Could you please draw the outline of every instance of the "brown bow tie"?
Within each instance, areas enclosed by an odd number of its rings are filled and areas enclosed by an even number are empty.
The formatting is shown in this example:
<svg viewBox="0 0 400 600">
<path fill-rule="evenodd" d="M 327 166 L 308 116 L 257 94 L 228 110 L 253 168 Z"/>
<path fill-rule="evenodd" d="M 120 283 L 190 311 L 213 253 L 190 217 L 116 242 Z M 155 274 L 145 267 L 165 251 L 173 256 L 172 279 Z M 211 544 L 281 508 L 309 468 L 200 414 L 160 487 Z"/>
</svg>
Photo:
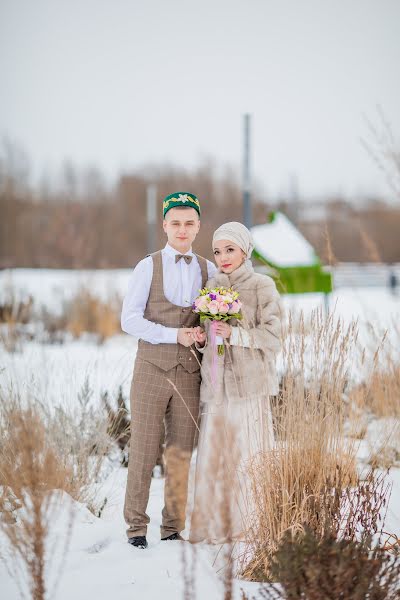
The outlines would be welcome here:
<svg viewBox="0 0 400 600">
<path fill-rule="evenodd" d="M 190 264 L 192 260 L 192 256 L 190 255 L 186 255 L 178 254 L 176 255 L 175 256 L 175 261 L 177 264 L 179 260 L 183 258 L 186 263 L 186 264 Z"/>
</svg>

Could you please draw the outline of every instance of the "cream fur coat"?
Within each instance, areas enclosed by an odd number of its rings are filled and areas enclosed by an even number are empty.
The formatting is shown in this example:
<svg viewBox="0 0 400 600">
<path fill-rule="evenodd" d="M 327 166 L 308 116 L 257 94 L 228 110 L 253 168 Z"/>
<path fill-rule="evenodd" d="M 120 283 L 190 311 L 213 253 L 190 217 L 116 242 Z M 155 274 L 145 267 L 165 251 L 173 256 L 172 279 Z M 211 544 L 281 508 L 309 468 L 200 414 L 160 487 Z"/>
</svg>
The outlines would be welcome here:
<svg viewBox="0 0 400 600">
<path fill-rule="evenodd" d="M 282 309 L 279 295 L 274 282 L 269 276 L 255 273 L 253 267 L 246 262 L 231 274 L 218 273 L 206 283 L 208 288 L 219 286 L 231 287 L 238 292 L 242 305 L 243 320 L 239 321 L 232 319 L 227 322 L 233 327 L 233 334 L 225 343 L 225 354 L 217 357 L 217 375 L 216 384 L 212 385 L 211 376 L 212 358 L 213 350 L 211 346 L 209 332 L 209 320 L 204 323 L 208 335 L 206 346 L 202 349 L 203 357 L 201 371 L 202 376 L 201 393 L 201 401 L 222 404 L 227 401 L 232 402 L 240 402 L 247 399 L 272 395 L 278 393 L 278 385 L 276 369 L 276 355 L 281 347 L 281 327 Z"/>
</svg>

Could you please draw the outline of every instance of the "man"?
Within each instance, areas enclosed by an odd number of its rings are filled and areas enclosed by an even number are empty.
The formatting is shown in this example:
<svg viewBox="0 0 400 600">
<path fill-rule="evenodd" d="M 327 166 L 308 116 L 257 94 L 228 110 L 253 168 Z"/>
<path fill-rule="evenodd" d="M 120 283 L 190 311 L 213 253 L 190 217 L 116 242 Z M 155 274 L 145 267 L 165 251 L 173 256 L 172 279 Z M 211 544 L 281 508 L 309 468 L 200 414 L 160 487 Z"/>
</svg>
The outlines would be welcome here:
<svg viewBox="0 0 400 600">
<path fill-rule="evenodd" d="M 138 263 L 132 275 L 122 309 L 121 324 L 123 330 L 139 339 L 131 389 L 131 429 L 130 452 L 124 514 L 127 524 L 128 543 L 137 548 L 147 548 L 146 534 L 149 518 L 146 512 L 152 471 L 157 459 L 162 428 L 165 422 L 166 446 L 166 457 L 170 448 L 175 448 L 181 453 L 179 495 L 174 488 L 177 480 L 167 462 L 161 532 L 161 540 L 181 540 L 180 533 L 184 527 L 184 512 L 187 496 L 187 480 L 190 457 L 193 447 L 199 410 L 200 376 L 199 358 L 190 347 L 193 342 L 193 329 L 199 325 L 198 318 L 192 311 L 191 305 L 199 290 L 217 270 L 213 264 L 192 252 L 192 245 L 200 228 L 200 203 L 194 194 L 177 192 L 166 197 L 163 202 L 163 229 L 168 239 L 166 246 Z"/>
</svg>

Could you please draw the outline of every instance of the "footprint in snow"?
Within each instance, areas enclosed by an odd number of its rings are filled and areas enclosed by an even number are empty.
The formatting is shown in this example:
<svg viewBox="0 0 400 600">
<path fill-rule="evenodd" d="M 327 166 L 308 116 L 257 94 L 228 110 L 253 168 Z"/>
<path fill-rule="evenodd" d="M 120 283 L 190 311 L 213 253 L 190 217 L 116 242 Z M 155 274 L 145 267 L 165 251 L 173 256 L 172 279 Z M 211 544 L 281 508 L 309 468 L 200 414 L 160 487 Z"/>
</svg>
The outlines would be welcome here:
<svg viewBox="0 0 400 600">
<path fill-rule="evenodd" d="M 92 545 L 88 547 L 85 551 L 90 554 L 96 554 L 102 552 L 106 547 L 110 545 L 111 541 L 111 539 L 110 538 L 106 538 L 104 539 L 99 541 Z"/>
</svg>

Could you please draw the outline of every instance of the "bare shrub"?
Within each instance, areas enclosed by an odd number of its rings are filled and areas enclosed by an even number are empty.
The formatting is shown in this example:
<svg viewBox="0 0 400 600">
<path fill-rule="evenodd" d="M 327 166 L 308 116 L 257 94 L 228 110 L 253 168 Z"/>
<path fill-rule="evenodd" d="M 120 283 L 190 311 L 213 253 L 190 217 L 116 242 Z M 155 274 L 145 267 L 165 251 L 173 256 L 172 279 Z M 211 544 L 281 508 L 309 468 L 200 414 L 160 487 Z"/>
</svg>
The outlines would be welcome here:
<svg viewBox="0 0 400 600">
<path fill-rule="evenodd" d="M 330 514 L 323 503 L 321 507 L 328 517 L 325 528 L 322 534 L 307 523 L 300 529 L 286 531 L 270 557 L 268 578 L 269 584 L 261 587 L 260 597 L 270 600 L 306 598 L 312 600 L 324 600 L 342 598 L 362 599 L 366 598 L 377 599 L 398 598 L 400 579 L 400 557 L 395 548 L 398 539 L 383 533 L 386 509 L 391 487 L 386 483 L 385 474 L 377 475 L 370 471 L 365 481 L 359 480 L 355 487 L 346 488 L 341 495 L 339 490 L 335 490 L 337 510 Z M 277 585 L 271 583 L 278 581 Z"/>
<path fill-rule="evenodd" d="M 377 544 L 371 549 L 371 540 L 362 542 L 346 539 L 338 540 L 334 535 L 327 533 L 320 538 L 311 527 L 307 527 L 304 532 L 294 534 L 288 531 L 284 535 L 278 549 L 275 553 L 271 562 L 271 576 L 280 582 L 280 586 L 266 586 L 261 594 L 262 598 L 271 600 L 286 599 L 329 600 L 346 599 L 393 600 L 399 597 L 400 575 L 400 557 L 387 554 Z"/>
</svg>

